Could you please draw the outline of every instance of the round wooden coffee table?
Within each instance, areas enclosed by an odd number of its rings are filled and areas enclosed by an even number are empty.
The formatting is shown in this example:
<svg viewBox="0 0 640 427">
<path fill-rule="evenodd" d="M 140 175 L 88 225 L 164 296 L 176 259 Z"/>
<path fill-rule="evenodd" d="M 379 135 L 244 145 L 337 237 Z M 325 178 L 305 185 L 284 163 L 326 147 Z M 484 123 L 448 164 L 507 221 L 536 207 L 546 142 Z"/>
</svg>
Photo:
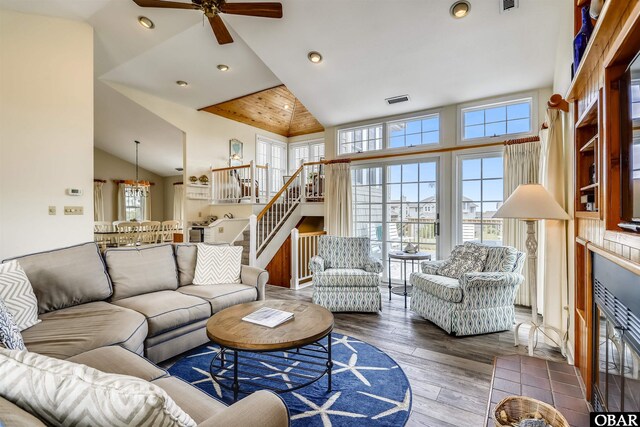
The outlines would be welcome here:
<svg viewBox="0 0 640 427">
<path fill-rule="evenodd" d="M 212 379 L 222 387 L 232 390 L 236 401 L 239 393 L 243 393 L 242 383 L 251 381 L 263 388 L 269 389 L 278 393 L 292 391 L 308 385 L 327 375 L 328 379 L 328 391 L 331 391 L 331 334 L 334 324 L 333 314 L 321 306 L 305 302 L 281 300 L 266 300 L 232 306 L 213 315 L 207 323 L 206 329 L 209 339 L 220 346 L 221 350 L 212 360 L 210 368 Z M 274 328 L 262 326 L 244 321 L 241 319 L 263 307 L 267 307 L 294 313 L 294 318 Z M 287 375 L 265 372 L 266 364 Z M 272 381 L 275 377 L 285 384 L 286 388 L 279 387 Z M 227 363 L 227 354 L 234 359 L 230 367 Z M 328 336 L 326 345 L 319 342 Z M 257 357 L 256 353 L 262 353 L 262 358 Z"/>
</svg>

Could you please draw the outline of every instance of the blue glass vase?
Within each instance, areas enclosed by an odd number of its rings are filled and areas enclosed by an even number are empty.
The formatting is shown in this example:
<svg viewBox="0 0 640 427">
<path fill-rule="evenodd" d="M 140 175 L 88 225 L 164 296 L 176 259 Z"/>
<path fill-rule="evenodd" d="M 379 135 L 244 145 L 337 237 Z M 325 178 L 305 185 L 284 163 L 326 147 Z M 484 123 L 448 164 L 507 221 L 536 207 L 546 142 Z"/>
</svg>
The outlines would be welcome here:
<svg viewBox="0 0 640 427">
<path fill-rule="evenodd" d="M 581 9 L 582 21 L 582 25 L 574 40 L 574 69 L 577 70 L 585 51 L 590 37 L 593 31 L 593 27 L 591 22 L 591 18 L 589 12 L 589 6 L 585 6 Z"/>
</svg>

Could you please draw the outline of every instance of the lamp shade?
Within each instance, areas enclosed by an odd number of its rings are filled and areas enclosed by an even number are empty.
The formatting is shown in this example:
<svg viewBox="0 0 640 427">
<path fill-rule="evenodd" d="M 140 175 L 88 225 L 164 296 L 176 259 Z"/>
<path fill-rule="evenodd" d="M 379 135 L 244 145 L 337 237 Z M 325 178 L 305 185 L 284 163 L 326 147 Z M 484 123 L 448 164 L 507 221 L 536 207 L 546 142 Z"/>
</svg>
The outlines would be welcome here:
<svg viewBox="0 0 640 427">
<path fill-rule="evenodd" d="M 543 219 L 564 220 L 568 220 L 569 216 L 548 191 L 541 184 L 525 184 L 518 186 L 515 190 L 497 211 L 494 215 L 495 218 L 511 218 L 527 220 L 539 220 Z"/>
</svg>

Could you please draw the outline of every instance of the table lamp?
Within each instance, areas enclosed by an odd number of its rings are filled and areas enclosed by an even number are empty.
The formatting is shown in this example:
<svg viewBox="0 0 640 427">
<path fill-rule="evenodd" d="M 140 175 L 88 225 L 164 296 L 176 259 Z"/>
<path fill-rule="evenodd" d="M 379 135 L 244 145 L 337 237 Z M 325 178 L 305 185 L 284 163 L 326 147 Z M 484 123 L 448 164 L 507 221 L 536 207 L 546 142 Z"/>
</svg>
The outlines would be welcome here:
<svg viewBox="0 0 640 427">
<path fill-rule="evenodd" d="M 533 357 L 534 340 L 536 332 L 539 330 L 550 339 L 555 342 L 551 337 L 544 333 L 544 326 L 538 323 L 537 302 L 537 243 L 535 225 L 535 221 L 548 219 L 555 220 L 568 220 L 569 216 L 548 191 L 541 184 L 525 184 L 518 186 L 515 190 L 493 216 L 497 218 L 508 218 L 524 220 L 527 225 L 527 233 L 526 246 L 528 263 L 527 274 L 530 290 L 532 316 L 530 322 L 529 343 L 529 355 Z M 555 331 L 561 339 L 560 350 L 565 356 L 565 345 L 566 341 L 561 331 L 554 327 L 546 326 L 547 329 Z M 518 331 L 521 325 L 529 322 L 521 322 L 516 325 L 515 332 L 515 345 L 518 346 Z"/>
</svg>

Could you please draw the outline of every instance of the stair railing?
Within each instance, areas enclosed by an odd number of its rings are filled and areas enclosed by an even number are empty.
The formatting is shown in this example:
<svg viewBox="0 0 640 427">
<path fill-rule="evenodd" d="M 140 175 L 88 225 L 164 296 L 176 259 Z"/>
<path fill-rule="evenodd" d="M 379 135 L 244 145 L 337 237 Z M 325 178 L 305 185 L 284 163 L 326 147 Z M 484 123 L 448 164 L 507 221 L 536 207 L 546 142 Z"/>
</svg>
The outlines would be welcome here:
<svg viewBox="0 0 640 427">
<path fill-rule="evenodd" d="M 264 165 L 257 165 L 252 160 L 249 164 L 222 168 L 212 169 L 211 174 L 212 196 L 212 201 L 216 203 L 265 203 L 268 201 L 271 187 L 270 178 L 270 168 L 268 164 Z"/>
<path fill-rule="evenodd" d="M 326 235 L 326 231 L 302 233 L 295 227 L 291 232 L 291 289 L 299 289 L 302 285 L 311 283 L 312 273 L 309 267 L 309 260 L 318 253 L 318 240 L 320 235 Z"/>
</svg>

